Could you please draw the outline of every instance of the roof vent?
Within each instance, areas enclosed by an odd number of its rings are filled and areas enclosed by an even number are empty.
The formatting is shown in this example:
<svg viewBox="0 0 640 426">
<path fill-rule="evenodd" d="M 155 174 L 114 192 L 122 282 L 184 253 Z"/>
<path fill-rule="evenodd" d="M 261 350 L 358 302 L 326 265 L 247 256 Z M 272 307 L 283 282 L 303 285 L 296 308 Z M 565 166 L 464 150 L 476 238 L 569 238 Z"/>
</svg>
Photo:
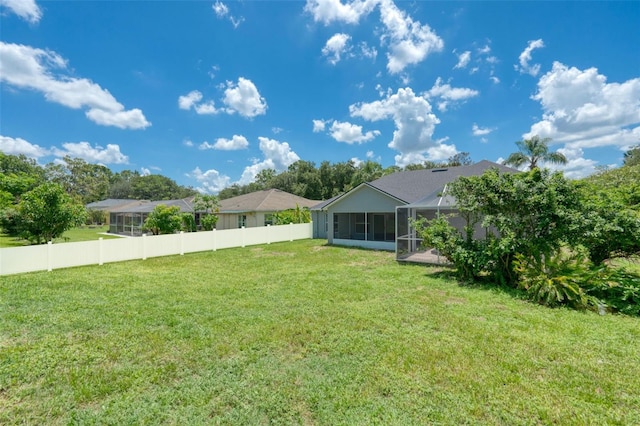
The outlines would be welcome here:
<svg viewBox="0 0 640 426">
<path fill-rule="evenodd" d="M 439 169 L 433 169 L 430 171 L 435 172 L 443 172 L 448 170 L 448 168 L 441 168 Z"/>
</svg>

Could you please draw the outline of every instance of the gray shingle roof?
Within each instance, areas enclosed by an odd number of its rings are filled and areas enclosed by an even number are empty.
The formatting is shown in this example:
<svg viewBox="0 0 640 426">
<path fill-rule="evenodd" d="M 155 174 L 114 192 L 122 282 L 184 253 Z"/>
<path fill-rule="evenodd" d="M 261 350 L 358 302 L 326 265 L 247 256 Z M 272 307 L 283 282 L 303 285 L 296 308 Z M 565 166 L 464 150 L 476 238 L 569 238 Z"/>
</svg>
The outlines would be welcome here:
<svg viewBox="0 0 640 426">
<path fill-rule="evenodd" d="M 86 205 L 86 208 L 90 209 L 103 210 L 118 208 L 126 205 L 140 202 L 139 200 L 125 199 L 106 199 L 99 201 L 93 202 Z"/>
<path fill-rule="evenodd" d="M 451 182 L 461 176 L 474 176 L 481 175 L 485 170 L 495 167 L 504 172 L 517 172 L 517 170 L 503 165 L 484 160 L 470 165 L 453 167 L 399 172 L 384 176 L 369 183 L 369 185 L 383 192 L 408 203 L 413 203 L 442 190 L 446 184 Z"/>
<path fill-rule="evenodd" d="M 110 211 L 113 213 L 150 213 L 157 205 L 174 206 L 178 206 L 181 212 L 193 212 L 192 198 L 186 198 L 188 199 L 167 200 L 155 201 L 151 202 L 147 201 L 138 201 L 132 204 L 128 204 Z"/>
<path fill-rule="evenodd" d="M 238 196 L 220 201 L 220 213 L 249 212 L 255 212 L 260 211 L 269 212 L 286 210 L 295 208 L 297 204 L 300 208 L 307 207 L 311 207 L 319 202 L 316 200 L 311 200 L 283 191 L 276 189 L 258 191 Z"/>
</svg>

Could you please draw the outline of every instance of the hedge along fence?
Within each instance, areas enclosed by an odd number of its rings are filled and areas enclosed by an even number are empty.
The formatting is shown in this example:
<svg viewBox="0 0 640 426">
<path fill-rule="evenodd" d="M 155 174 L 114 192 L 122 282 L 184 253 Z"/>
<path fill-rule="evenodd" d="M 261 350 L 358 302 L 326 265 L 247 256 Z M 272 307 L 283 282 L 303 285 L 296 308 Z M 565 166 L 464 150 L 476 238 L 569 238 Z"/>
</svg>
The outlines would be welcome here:
<svg viewBox="0 0 640 426">
<path fill-rule="evenodd" d="M 0 275 L 6 275 L 29 272 L 40 271 L 87 265 L 101 265 L 106 263 L 173 255 L 222 249 L 312 238 L 313 223 L 283 225 L 208 231 L 200 232 L 126 238 L 66 243 L 20 247 L 0 248 Z"/>
</svg>

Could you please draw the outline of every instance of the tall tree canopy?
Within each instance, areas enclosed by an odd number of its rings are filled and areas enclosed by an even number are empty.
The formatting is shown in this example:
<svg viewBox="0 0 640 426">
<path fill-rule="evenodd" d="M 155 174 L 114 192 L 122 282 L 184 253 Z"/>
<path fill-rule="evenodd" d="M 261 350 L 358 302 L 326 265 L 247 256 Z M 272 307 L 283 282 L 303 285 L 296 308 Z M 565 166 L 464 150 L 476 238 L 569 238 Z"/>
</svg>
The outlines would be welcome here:
<svg viewBox="0 0 640 426">
<path fill-rule="evenodd" d="M 528 164 L 529 171 L 538 168 L 538 163 L 542 161 L 554 164 L 567 164 L 567 159 L 563 154 L 558 152 L 549 152 L 548 143 L 552 140 L 549 138 L 541 138 L 537 135 L 527 139 L 516 142 L 520 152 L 513 152 L 503 163 L 518 168 L 523 165 Z"/>
</svg>

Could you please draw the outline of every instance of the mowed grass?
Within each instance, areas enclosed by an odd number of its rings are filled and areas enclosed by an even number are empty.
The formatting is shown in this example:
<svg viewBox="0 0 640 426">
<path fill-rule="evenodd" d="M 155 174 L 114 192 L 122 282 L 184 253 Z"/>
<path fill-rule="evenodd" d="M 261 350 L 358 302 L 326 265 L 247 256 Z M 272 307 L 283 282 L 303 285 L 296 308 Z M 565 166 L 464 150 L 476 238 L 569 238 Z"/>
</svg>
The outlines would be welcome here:
<svg viewBox="0 0 640 426">
<path fill-rule="evenodd" d="M 104 234 L 108 231 L 109 227 L 107 226 L 97 226 L 95 227 L 83 226 L 66 231 L 61 237 L 54 240 L 55 243 L 89 241 L 94 241 L 100 238 L 107 239 L 121 238 L 120 236 Z M 0 234 L 0 248 L 5 247 L 17 247 L 29 245 L 29 241 L 19 238 L 9 236 L 5 234 Z"/>
<path fill-rule="evenodd" d="M 512 424 L 640 424 L 640 321 L 635 318 L 539 307 L 497 289 L 459 286 L 444 269 L 397 264 L 392 253 L 325 246 L 322 240 L 301 241 L 14 276 L 0 277 L 0 424 L 320 424 Z"/>
</svg>

